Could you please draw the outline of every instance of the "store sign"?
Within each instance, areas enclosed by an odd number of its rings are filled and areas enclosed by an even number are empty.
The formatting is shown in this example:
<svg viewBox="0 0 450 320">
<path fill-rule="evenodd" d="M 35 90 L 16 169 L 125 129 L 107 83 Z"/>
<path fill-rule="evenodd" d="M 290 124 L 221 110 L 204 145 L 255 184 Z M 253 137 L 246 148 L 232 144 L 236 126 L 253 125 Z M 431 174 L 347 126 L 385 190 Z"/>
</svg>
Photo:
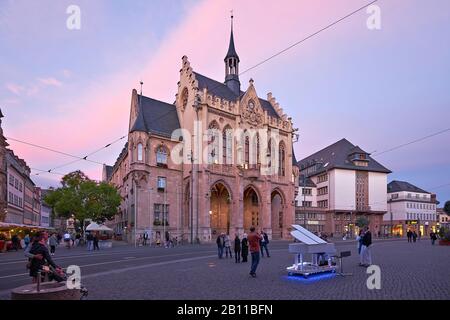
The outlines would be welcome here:
<svg viewBox="0 0 450 320">
<path fill-rule="evenodd" d="M 319 225 L 319 221 L 307 221 L 307 224 L 312 225 Z"/>
<path fill-rule="evenodd" d="M 406 219 L 405 224 L 410 225 L 414 225 L 418 224 L 418 220 L 407 220 Z"/>
</svg>

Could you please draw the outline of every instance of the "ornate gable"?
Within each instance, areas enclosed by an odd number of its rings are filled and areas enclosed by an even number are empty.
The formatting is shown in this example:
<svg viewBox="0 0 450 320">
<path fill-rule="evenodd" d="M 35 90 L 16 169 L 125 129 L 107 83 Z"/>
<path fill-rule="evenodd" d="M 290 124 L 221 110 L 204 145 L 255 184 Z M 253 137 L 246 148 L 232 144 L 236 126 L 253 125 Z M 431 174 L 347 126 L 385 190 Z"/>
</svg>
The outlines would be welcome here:
<svg viewBox="0 0 450 320">
<path fill-rule="evenodd" d="M 257 94 L 253 84 L 253 80 L 250 78 L 249 85 L 247 90 L 240 100 L 240 112 L 243 120 L 246 121 L 252 125 L 259 126 L 263 125 L 265 117 L 264 111 L 261 105 Z"/>
</svg>

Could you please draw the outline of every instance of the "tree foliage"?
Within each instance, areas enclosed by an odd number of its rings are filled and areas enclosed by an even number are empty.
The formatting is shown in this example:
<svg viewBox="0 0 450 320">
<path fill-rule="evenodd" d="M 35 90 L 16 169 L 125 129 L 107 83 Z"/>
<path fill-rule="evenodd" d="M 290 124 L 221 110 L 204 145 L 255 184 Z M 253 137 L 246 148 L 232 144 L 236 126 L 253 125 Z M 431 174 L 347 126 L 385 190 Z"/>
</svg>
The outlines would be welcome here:
<svg viewBox="0 0 450 320">
<path fill-rule="evenodd" d="M 54 190 L 45 197 L 44 201 L 51 206 L 59 217 L 68 218 L 74 215 L 76 219 L 82 221 L 86 219 L 91 219 L 98 222 L 102 222 L 112 219 L 117 212 L 117 209 L 120 204 L 121 198 L 116 188 L 105 182 L 96 183 L 98 182 L 91 180 L 81 171 L 75 171 L 64 176 L 61 181 L 62 187 Z"/>
<path fill-rule="evenodd" d="M 448 201 L 446 201 L 444 207 L 444 212 L 449 215 L 450 215 L 450 200 Z"/>
<path fill-rule="evenodd" d="M 367 217 L 363 216 L 361 216 L 357 218 L 355 223 L 359 228 L 363 228 L 369 225 L 369 221 Z"/>
</svg>

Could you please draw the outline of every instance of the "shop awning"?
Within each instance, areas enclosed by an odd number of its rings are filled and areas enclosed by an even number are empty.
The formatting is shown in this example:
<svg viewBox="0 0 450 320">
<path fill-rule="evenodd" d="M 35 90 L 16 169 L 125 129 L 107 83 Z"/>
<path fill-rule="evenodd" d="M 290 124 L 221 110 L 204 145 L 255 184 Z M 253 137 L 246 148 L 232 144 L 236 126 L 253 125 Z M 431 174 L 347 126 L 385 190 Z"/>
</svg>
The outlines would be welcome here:
<svg viewBox="0 0 450 320">
<path fill-rule="evenodd" d="M 55 228 L 51 227 L 46 227 L 31 225 L 20 224 L 10 223 L 0 222 L 0 229 L 19 228 L 35 229 L 46 230 L 55 230 Z"/>
</svg>

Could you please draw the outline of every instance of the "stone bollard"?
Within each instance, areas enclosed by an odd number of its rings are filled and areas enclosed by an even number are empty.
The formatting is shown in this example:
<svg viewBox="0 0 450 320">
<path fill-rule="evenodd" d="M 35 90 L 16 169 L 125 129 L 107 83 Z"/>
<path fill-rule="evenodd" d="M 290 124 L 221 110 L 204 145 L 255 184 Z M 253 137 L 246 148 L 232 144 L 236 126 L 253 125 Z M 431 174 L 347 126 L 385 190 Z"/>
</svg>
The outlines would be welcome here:
<svg viewBox="0 0 450 320">
<path fill-rule="evenodd" d="M 39 284 L 39 289 L 36 284 L 31 284 L 19 287 L 12 290 L 11 295 L 11 300 L 80 300 L 82 296 L 80 289 L 68 289 L 65 282 L 45 282 Z"/>
</svg>

